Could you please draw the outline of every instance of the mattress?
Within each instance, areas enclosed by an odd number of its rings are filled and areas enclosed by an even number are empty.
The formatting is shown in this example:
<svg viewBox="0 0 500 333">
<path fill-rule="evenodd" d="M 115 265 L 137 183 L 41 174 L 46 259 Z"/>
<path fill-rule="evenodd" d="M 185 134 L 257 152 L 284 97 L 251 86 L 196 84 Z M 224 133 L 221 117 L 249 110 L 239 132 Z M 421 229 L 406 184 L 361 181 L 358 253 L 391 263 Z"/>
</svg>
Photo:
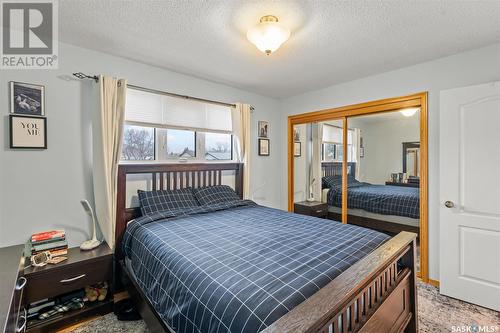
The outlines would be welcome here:
<svg viewBox="0 0 500 333">
<path fill-rule="evenodd" d="M 178 332 L 259 332 L 319 290 L 348 268 L 387 240 L 388 236 L 372 230 L 322 219 L 294 214 L 260 206 L 247 200 L 219 206 L 203 207 L 187 212 L 165 212 L 136 219 L 127 228 L 124 239 L 123 247 L 139 286 L 166 324 Z"/>
<path fill-rule="evenodd" d="M 349 179 L 347 198 L 348 209 L 362 209 L 372 213 L 384 215 L 392 215 L 419 219 L 420 215 L 420 197 L 419 188 L 384 185 L 377 185 L 361 182 L 354 179 Z M 331 186 L 327 196 L 327 203 L 332 206 L 341 207 L 342 201 L 342 185 L 335 184 Z"/>
</svg>

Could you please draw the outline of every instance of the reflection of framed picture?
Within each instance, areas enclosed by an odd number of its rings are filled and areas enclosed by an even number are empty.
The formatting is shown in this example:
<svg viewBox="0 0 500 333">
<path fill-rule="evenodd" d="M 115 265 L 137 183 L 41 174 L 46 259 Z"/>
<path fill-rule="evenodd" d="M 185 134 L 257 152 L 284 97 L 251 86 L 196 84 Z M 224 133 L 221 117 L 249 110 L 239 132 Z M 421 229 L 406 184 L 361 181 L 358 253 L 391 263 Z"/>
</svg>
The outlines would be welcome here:
<svg viewBox="0 0 500 333">
<path fill-rule="evenodd" d="M 301 155 L 301 142 L 294 142 L 294 157 L 300 157 Z"/>
<path fill-rule="evenodd" d="M 259 143 L 258 155 L 261 156 L 269 156 L 270 154 L 270 146 L 269 139 L 258 139 Z"/>
<path fill-rule="evenodd" d="M 258 135 L 259 137 L 268 138 L 269 132 L 268 134 L 269 128 L 269 123 L 266 121 L 258 121 Z"/>
<path fill-rule="evenodd" d="M 299 129 L 295 128 L 294 129 L 293 135 L 294 141 L 295 142 L 301 141 L 300 140 L 300 133 Z"/>
<path fill-rule="evenodd" d="M 46 117 L 33 117 L 22 115 L 10 114 L 10 148 L 39 149 L 47 149 Z"/>
<path fill-rule="evenodd" d="M 45 86 L 10 81 L 10 113 L 38 116 L 45 116 L 44 103 L 44 87 Z"/>
</svg>

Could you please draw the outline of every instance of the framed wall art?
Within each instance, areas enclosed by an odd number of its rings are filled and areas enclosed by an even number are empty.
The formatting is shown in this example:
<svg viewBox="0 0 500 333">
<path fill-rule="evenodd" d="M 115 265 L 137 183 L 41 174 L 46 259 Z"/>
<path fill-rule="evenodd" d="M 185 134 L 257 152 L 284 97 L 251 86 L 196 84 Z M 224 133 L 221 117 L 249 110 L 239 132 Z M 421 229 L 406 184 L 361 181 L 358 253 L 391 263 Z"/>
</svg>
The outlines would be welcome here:
<svg viewBox="0 0 500 333">
<path fill-rule="evenodd" d="M 270 146 L 269 139 L 258 139 L 258 144 L 259 142 L 258 149 L 258 155 L 261 156 L 269 156 L 270 154 Z"/>
<path fill-rule="evenodd" d="M 269 123 L 266 121 L 258 121 L 258 137 L 267 138 L 268 138 L 269 134 Z"/>
<path fill-rule="evenodd" d="M 40 85 L 31 84 L 11 81 L 10 84 L 10 113 L 15 114 L 35 116 L 45 116 L 45 111 L 44 107 L 45 99 L 45 87 Z"/>
<path fill-rule="evenodd" d="M 25 149 L 47 149 L 47 122 L 45 117 L 36 117 L 14 114 L 9 115 L 10 133 L 10 148 Z"/>
<path fill-rule="evenodd" d="M 294 128 L 293 132 L 293 136 L 294 142 L 299 142 L 300 140 L 300 130 L 298 128 Z"/>
<path fill-rule="evenodd" d="M 300 157 L 301 155 L 301 142 L 294 142 L 294 157 Z"/>
</svg>

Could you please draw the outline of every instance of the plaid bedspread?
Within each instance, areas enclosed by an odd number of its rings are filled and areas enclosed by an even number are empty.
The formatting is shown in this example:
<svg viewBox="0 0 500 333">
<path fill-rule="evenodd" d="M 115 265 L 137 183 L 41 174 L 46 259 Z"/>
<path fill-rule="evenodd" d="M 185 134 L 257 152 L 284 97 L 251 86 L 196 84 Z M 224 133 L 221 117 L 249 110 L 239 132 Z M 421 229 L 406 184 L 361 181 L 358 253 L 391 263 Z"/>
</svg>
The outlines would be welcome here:
<svg viewBox="0 0 500 333">
<path fill-rule="evenodd" d="M 357 209 L 362 209 L 374 213 L 388 215 L 393 215 L 407 217 L 416 219 L 420 217 L 420 199 L 419 188 L 414 188 L 397 186 L 381 185 L 376 185 L 354 181 L 348 183 L 348 208 Z M 341 186 L 333 185 L 328 192 L 327 201 L 330 206 L 342 207 L 342 191 Z"/>
<path fill-rule="evenodd" d="M 223 205 L 196 208 L 190 211 L 170 211 L 140 218 L 130 223 L 127 228 L 124 240 L 124 251 L 131 261 L 131 266 L 142 289 L 164 321 L 177 332 L 259 332 L 319 290 L 349 267 L 372 251 L 387 239 L 386 235 L 371 230 L 327 220 L 293 214 L 260 206 L 248 201 L 239 201 Z"/>
</svg>

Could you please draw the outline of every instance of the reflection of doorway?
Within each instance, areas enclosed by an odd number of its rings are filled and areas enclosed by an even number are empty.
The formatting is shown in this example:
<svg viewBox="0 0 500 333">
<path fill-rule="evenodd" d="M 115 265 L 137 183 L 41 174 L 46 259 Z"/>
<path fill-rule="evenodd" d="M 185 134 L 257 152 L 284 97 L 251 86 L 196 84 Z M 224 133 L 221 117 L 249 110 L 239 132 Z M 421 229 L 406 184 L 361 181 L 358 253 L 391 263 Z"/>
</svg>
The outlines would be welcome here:
<svg viewBox="0 0 500 333">
<path fill-rule="evenodd" d="M 409 176 L 415 177 L 419 177 L 420 173 L 419 170 L 420 148 L 420 142 L 403 142 L 403 173 L 405 173 Z"/>
<path fill-rule="evenodd" d="M 412 95 L 375 101 L 296 115 L 288 117 L 288 189 L 288 208 L 292 212 L 294 200 L 294 178 L 293 135 L 294 126 L 307 123 L 331 121 L 335 119 L 342 124 L 343 134 L 341 142 L 349 142 L 349 122 L 352 117 L 366 115 L 374 115 L 403 109 L 416 108 L 420 109 L 420 145 L 409 152 L 408 160 L 405 153 L 406 168 L 410 169 L 409 163 L 411 163 L 411 172 L 419 176 L 419 189 L 420 197 L 419 208 L 420 234 L 419 240 L 420 246 L 420 275 L 424 282 L 428 282 L 428 227 L 427 176 L 428 169 L 427 162 L 427 92 Z M 342 188 L 341 219 L 344 224 L 348 222 L 347 204 L 348 176 L 348 145 L 344 143 L 342 154 L 336 154 L 342 157 L 341 164 Z M 400 148 L 396 148 L 400 157 Z M 363 148 L 362 153 L 366 154 Z"/>
</svg>

